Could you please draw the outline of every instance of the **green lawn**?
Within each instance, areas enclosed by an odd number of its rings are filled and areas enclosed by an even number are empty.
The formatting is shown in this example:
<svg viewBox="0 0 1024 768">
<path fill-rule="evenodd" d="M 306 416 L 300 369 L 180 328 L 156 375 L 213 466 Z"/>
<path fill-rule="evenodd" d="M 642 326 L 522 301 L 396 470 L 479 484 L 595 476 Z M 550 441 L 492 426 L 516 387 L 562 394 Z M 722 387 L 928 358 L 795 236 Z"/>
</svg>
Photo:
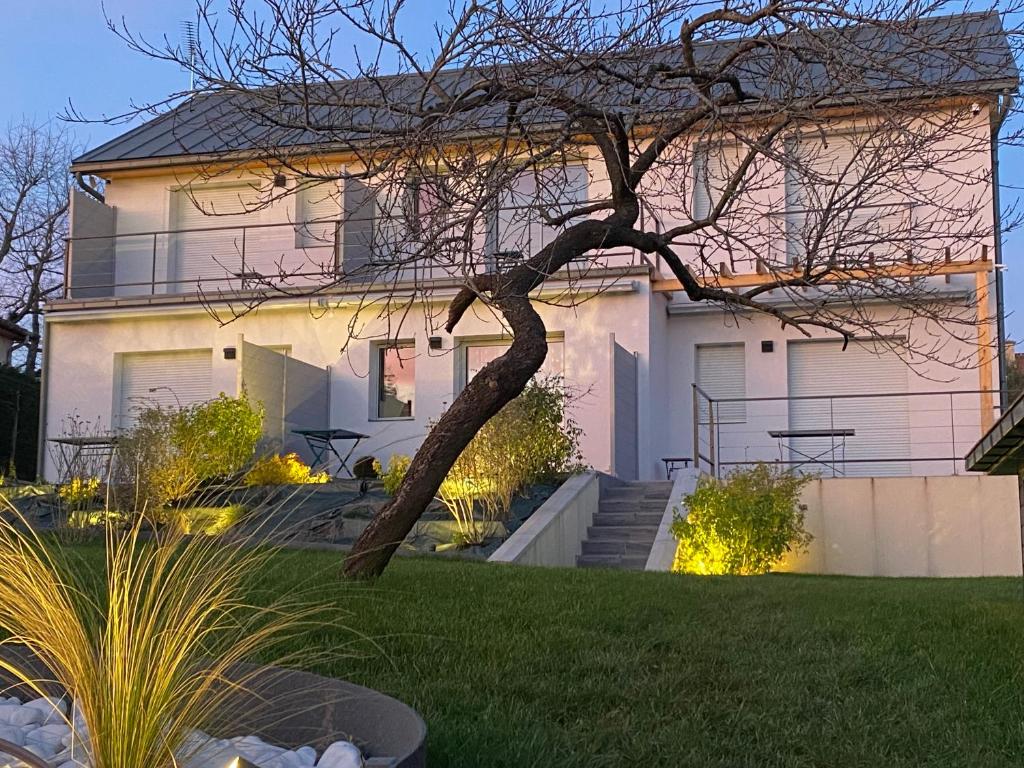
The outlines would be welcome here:
<svg viewBox="0 0 1024 768">
<path fill-rule="evenodd" d="M 544 570 L 431 560 L 398 560 L 375 587 L 337 585 L 335 556 L 308 552 L 288 555 L 274 575 L 284 589 L 317 570 L 325 593 L 335 589 L 352 625 L 376 640 L 382 651 L 337 662 L 328 671 L 388 692 L 417 707 L 428 723 L 431 766 L 622 766 L 626 760 L 642 766 L 1021 766 L 1024 756 L 1024 594 L 1018 580 L 880 580 L 786 576 L 734 579 L 575 570 Z"/>
<path fill-rule="evenodd" d="M 577 570 L 545 570 L 437 560 L 399 559 L 375 586 L 337 582 L 338 555 L 298 551 L 283 555 L 267 578 L 279 590 L 314 588 L 320 597 L 333 595 L 348 612 L 347 623 L 370 638 L 363 641 L 340 629 L 314 639 L 354 653 L 317 669 L 383 690 L 417 707 L 428 724 L 430 766 L 787 766 L 1020 766 L 1024 760 L 1024 601 L 1020 580 L 889 580 L 787 576 L 715 578 Z"/>
</svg>

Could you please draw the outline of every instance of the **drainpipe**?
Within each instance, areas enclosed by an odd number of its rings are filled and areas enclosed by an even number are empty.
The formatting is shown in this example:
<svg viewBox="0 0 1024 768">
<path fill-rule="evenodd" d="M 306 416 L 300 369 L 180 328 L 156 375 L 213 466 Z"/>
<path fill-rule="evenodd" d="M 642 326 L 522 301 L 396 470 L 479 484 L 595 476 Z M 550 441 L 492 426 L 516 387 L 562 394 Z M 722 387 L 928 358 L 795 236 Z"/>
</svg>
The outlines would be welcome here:
<svg viewBox="0 0 1024 768">
<path fill-rule="evenodd" d="M 39 404 L 39 417 L 37 447 L 37 479 L 41 481 L 45 479 L 46 437 L 47 409 L 48 399 L 47 395 L 50 352 L 52 337 L 48 324 L 44 319 L 42 334 L 43 339 L 40 381 Z"/>
<path fill-rule="evenodd" d="M 1005 356 L 1006 334 L 1004 310 L 1004 281 L 1002 271 L 1002 242 L 999 177 L 998 135 L 1004 121 L 1012 106 L 1012 94 L 1005 90 L 997 102 L 995 118 L 992 125 L 990 146 L 991 152 L 994 241 L 995 289 L 997 308 L 997 345 L 998 373 L 1000 396 L 1000 409 L 1004 411 L 1008 404 L 1008 395 L 1006 361 Z"/>
</svg>

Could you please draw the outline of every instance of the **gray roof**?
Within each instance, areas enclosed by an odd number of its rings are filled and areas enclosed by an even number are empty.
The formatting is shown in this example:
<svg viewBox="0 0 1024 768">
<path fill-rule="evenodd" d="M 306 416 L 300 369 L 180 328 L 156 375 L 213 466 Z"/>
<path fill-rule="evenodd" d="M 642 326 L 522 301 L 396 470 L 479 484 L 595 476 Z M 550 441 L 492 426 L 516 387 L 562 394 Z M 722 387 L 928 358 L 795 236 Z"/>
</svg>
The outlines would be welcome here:
<svg viewBox="0 0 1024 768">
<path fill-rule="evenodd" d="M 849 101 L 867 93 L 912 93 L 925 98 L 1017 87 L 1018 70 L 998 13 L 979 13 L 923 19 L 904 27 L 865 25 L 789 35 L 787 45 L 807 43 L 800 56 L 762 47 L 742 56 L 732 71 L 755 100 L 777 101 L 826 94 L 830 99 Z M 96 169 L 123 164 L 163 164 L 194 157 L 258 152 L 267 148 L 342 147 L 365 138 L 399 135 L 413 127 L 407 112 L 367 104 L 410 104 L 424 98 L 423 82 L 415 74 L 373 79 L 355 79 L 318 86 L 309 100 L 310 129 L 299 90 L 280 87 L 253 92 L 226 90 L 197 94 L 171 110 L 74 159 L 73 168 Z M 549 64 L 521 64 L 482 69 L 455 69 L 442 72 L 438 81 L 450 94 L 483 77 L 535 86 L 540 91 L 583 96 L 592 105 L 641 117 L 684 108 L 696 98 L 688 81 L 650 81 L 651 63 L 678 64 L 681 55 L 676 46 L 619 53 L 612 60 L 602 59 L 600 69 L 581 58 Z M 490 103 L 484 108 L 446 119 L 443 129 L 483 134 L 500 127 L 506 119 L 506 105 Z M 549 124 L 563 116 L 541 97 L 528 118 L 533 125 Z M 697 58 L 709 65 L 729 50 L 729 44 L 706 42 L 697 48 Z M 269 106 L 281 116 L 272 122 L 264 119 Z"/>
</svg>

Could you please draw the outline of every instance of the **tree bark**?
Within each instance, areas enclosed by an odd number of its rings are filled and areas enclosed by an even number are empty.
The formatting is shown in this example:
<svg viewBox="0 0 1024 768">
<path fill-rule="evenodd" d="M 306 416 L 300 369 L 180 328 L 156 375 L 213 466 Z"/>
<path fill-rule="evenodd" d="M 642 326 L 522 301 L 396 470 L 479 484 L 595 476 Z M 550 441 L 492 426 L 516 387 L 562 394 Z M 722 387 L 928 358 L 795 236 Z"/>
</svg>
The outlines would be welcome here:
<svg viewBox="0 0 1024 768">
<path fill-rule="evenodd" d="M 351 578 L 370 579 L 380 575 L 425 508 L 432 501 L 454 462 L 484 424 L 522 391 L 544 362 L 547 353 L 546 330 L 542 320 L 526 294 L 495 299 L 495 304 L 508 323 L 514 335 L 512 344 L 505 353 L 484 367 L 470 382 L 430 431 L 414 458 L 394 498 L 376 515 L 357 541 L 344 566 L 344 574 Z"/>
</svg>

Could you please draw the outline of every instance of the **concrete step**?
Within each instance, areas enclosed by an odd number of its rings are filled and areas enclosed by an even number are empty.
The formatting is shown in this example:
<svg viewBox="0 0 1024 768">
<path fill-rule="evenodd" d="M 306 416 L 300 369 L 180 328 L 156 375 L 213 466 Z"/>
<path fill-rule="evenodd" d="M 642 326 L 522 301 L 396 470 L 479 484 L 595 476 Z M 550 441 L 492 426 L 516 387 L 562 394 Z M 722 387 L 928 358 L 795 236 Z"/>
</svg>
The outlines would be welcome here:
<svg viewBox="0 0 1024 768">
<path fill-rule="evenodd" d="M 615 555 L 580 555 L 577 559 L 577 567 L 586 568 L 601 568 L 625 570 L 643 570 L 646 564 L 647 557 L 634 555 L 623 556 Z"/>
<path fill-rule="evenodd" d="M 610 512 L 600 511 L 594 515 L 593 526 L 659 526 L 664 512 Z"/>
<path fill-rule="evenodd" d="M 651 484 L 652 485 L 628 484 L 630 485 L 613 486 L 603 489 L 602 494 L 602 498 L 616 499 L 661 498 L 667 499 L 671 493 L 671 485 Z"/>
<path fill-rule="evenodd" d="M 607 512 L 611 513 L 622 512 L 642 512 L 663 513 L 667 504 L 667 500 L 621 500 L 617 499 L 611 500 L 601 499 L 599 503 L 599 512 Z"/>
<path fill-rule="evenodd" d="M 602 526 L 589 526 L 587 534 L 588 540 L 645 541 L 653 541 L 656 537 L 658 526 L 650 525 L 630 525 L 622 526 L 604 525 Z"/>
<path fill-rule="evenodd" d="M 616 541 L 612 540 L 587 540 L 582 543 L 582 555 L 612 555 L 629 556 L 633 555 L 646 557 L 650 552 L 653 541 L 645 542 Z"/>
</svg>

